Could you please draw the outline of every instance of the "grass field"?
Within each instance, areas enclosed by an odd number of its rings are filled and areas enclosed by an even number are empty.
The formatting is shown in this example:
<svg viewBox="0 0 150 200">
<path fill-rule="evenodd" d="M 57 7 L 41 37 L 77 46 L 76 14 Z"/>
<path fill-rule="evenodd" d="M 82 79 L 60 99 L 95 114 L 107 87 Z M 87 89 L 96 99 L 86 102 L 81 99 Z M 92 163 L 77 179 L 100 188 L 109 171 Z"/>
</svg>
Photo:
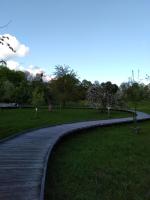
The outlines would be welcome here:
<svg viewBox="0 0 150 200">
<path fill-rule="evenodd" d="M 150 181 L 150 121 L 140 123 L 141 131 L 139 135 L 134 135 L 132 128 L 133 124 L 118 125 L 102 128 L 98 128 L 88 131 L 82 131 L 81 133 L 70 136 L 61 141 L 61 142 L 54 150 L 52 155 L 49 160 L 48 172 L 47 175 L 45 200 L 101 200 L 150 200 L 150 191 L 149 187 Z M 74 109 L 54 110 L 53 112 L 49 112 L 45 109 L 40 109 L 36 117 L 34 109 L 12 109 L 8 110 L 0 110 L 0 138 L 3 138 L 18 132 L 34 128 L 72 122 L 89 120 L 106 119 L 108 118 L 107 114 L 91 109 Z M 115 112 L 111 112 L 111 118 L 129 117 L 130 113 Z M 144 103 L 138 106 L 138 110 L 144 111 L 150 113 L 150 103 Z"/>
<path fill-rule="evenodd" d="M 51 112 L 49 112 L 45 109 L 39 109 L 37 117 L 35 114 L 35 110 L 33 109 L 7 109 L 5 110 L 0 110 L 0 139 L 19 132 L 33 128 L 37 128 L 45 126 L 49 126 L 53 125 L 66 123 L 73 122 L 89 120 L 106 119 L 108 118 L 107 113 L 102 113 L 99 111 L 91 109 L 72 109 L 54 110 Z M 127 117 L 130 115 L 129 113 L 117 112 L 112 111 L 111 116 L 112 118 Z"/>
<path fill-rule="evenodd" d="M 81 134 L 76 134 L 67 137 L 58 144 L 54 150 L 49 160 L 49 164 L 47 173 L 46 188 L 45 200 L 123 200 L 150 200 L 150 188 L 149 190 L 150 181 L 150 121 L 139 123 L 141 130 L 139 135 L 134 134 L 132 128 L 133 124 L 117 125 L 109 127 L 99 128 L 92 130 L 79 132 Z M 149 111 L 149 107 L 142 104 L 139 110 Z"/>
<path fill-rule="evenodd" d="M 137 104 L 137 110 L 140 111 L 147 112 L 145 113 L 150 113 L 150 102 L 146 101 L 142 101 L 144 102 L 139 102 L 141 103 Z M 130 108 L 134 109 L 134 105 L 131 103 L 129 103 Z"/>
</svg>

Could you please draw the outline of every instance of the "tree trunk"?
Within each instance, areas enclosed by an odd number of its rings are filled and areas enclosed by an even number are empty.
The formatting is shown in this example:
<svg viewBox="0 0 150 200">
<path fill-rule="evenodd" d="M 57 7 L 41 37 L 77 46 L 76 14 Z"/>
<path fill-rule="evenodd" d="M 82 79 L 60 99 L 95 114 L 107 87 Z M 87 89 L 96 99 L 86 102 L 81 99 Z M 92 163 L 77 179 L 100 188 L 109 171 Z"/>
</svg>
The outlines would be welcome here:
<svg viewBox="0 0 150 200">
<path fill-rule="evenodd" d="M 48 111 L 51 112 L 52 110 L 52 105 L 50 99 L 48 99 Z"/>
<path fill-rule="evenodd" d="M 52 105 L 50 104 L 48 104 L 48 111 L 51 112 L 52 110 Z"/>
</svg>

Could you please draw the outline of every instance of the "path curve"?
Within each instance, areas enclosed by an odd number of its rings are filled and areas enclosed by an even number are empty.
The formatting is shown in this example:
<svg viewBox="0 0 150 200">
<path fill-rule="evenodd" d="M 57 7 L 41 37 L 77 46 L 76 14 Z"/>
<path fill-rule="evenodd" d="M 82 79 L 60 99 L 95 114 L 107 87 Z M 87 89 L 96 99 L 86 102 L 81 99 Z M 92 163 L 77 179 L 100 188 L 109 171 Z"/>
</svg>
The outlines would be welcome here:
<svg viewBox="0 0 150 200">
<path fill-rule="evenodd" d="M 35 130 L 18 136 L 9 140 L 4 141 L 0 145 L 0 200 L 44 200 L 44 187 L 48 158 L 54 146 L 63 136 L 76 131 L 83 129 L 87 129 L 92 127 L 105 126 L 115 124 L 132 122 L 132 117 L 127 118 L 113 119 L 81 122 L 61 125 Z M 137 120 L 145 120 L 150 119 L 150 115 L 146 114 L 142 112 L 137 112 Z"/>
</svg>

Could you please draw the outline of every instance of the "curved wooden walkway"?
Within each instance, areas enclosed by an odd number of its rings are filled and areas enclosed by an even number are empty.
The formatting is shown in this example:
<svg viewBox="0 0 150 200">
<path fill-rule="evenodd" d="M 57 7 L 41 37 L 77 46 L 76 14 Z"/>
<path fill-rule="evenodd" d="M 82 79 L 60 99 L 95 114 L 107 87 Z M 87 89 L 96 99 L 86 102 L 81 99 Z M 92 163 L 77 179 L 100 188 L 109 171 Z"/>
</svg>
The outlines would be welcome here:
<svg viewBox="0 0 150 200">
<path fill-rule="evenodd" d="M 65 135 L 78 130 L 82 129 L 86 129 L 91 127 L 104 126 L 121 123 L 127 123 L 133 120 L 130 116 L 129 118 L 114 119 L 93 121 L 83 122 L 68 124 L 60 125 L 47 128 L 38 129 L 18 136 L 9 140 L 0 143 L 0 200 L 44 200 L 44 185 L 46 172 L 46 168 L 49 155 L 51 153 L 52 149 L 58 140 Z M 137 120 L 145 120 L 150 119 L 150 115 L 141 112 L 137 112 Z"/>
</svg>

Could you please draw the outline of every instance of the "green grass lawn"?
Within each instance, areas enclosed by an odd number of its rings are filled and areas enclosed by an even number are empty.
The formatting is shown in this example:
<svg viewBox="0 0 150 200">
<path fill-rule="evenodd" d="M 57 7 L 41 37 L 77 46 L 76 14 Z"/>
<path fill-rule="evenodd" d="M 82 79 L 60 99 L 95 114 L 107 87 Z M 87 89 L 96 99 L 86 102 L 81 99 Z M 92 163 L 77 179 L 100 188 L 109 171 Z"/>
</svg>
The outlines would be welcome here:
<svg viewBox="0 0 150 200">
<path fill-rule="evenodd" d="M 138 135 L 133 132 L 133 124 L 117 125 L 95 129 L 87 131 L 82 131 L 78 134 L 68 136 L 61 141 L 55 148 L 49 160 L 48 171 L 47 169 L 46 185 L 45 200 L 123 200 L 150 200 L 150 125 L 150 121 L 139 123 L 141 131 Z M 140 104 L 139 110 L 149 112 L 150 110 L 148 105 Z"/>
<path fill-rule="evenodd" d="M 4 110 L 0 110 L 0 139 L 19 132 L 33 128 L 37 128 L 45 126 L 49 126 L 59 124 L 81 121 L 90 120 L 107 119 L 108 117 L 106 113 L 102 113 L 99 111 L 91 109 L 66 109 L 58 110 L 58 109 L 51 112 L 49 112 L 45 109 L 39 109 L 38 116 L 35 115 L 35 110 L 33 109 L 8 109 Z M 127 117 L 131 114 L 127 113 L 112 111 L 111 116 L 112 118 Z"/>
<path fill-rule="evenodd" d="M 49 161 L 48 172 L 46 184 L 46 200 L 124 200 L 150 200 L 150 126 L 150 122 L 148 121 L 140 124 L 142 131 L 138 136 L 134 134 L 131 128 L 133 124 L 119 125 L 110 127 L 100 128 L 88 131 L 83 131 L 79 134 L 66 137 L 59 145 L 57 145 Z"/>
<path fill-rule="evenodd" d="M 148 113 L 150 113 L 150 102 L 146 101 L 142 101 L 144 102 L 139 102 L 141 103 L 137 104 L 137 109 L 138 111 L 142 111 Z M 130 108 L 134 109 L 134 104 L 133 103 L 129 103 Z"/>
</svg>

